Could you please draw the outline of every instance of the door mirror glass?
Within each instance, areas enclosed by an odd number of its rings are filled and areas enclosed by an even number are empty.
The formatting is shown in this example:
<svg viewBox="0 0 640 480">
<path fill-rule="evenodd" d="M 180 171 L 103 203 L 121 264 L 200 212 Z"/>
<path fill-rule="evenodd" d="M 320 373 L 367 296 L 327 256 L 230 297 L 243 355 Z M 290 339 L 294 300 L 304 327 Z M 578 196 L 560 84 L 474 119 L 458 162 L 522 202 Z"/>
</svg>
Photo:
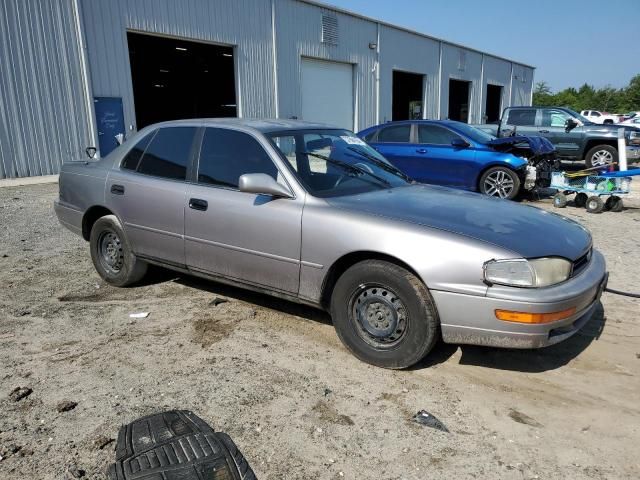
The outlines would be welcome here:
<svg viewBox="0 0 640 480">
<path fill-rule="evenodd" d="M 460 148 L 458 149 L 470 147 L 469 146 L 469 143 L 468 143 L 464 140 L 460 138 L 456 138 L 451 141 L 451 145 L 455 148 Z"/>
<path fill-rule="evenodd" d="M 578 122 L 574 119 L 570 118 L 566 120 L 565 125 L 565 130 L 568 132 L 578 126 Z"/>
<path fill-rule="evenodd" d="M 241 192 L 268 195 L 281 198 L 292 198 L 292 195 L 288 188 L 279 183 L 270 176 L 262 173 L 251 173 L 249 174 L 245 174 L 239 177 L 239 189 Z"/>
<path fill-rule="evenodd" d="M 93 159 L 95 156 L 97 152 L 97 148 L 95 147 L 87 147 L 85 150 L 85 152 L 88 157 L 88 158 Z"/>
</svg>

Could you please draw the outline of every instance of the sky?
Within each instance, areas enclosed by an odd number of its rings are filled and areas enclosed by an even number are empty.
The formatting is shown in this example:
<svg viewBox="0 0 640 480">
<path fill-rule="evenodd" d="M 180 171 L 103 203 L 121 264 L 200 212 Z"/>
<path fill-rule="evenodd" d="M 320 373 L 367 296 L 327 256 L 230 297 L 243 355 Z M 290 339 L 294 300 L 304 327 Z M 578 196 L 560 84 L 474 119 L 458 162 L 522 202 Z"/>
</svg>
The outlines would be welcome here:
<svg viewBox="0 0 640 480">
<path fill-rule="evenodd" d="M 626 86 L 631 78 L 640 72 L 640 0 L 320 0 L 323 2 L 391 23 L 536 67 L 534 82 L 546 81 L 554 92 L 573 86 L 577 88 L 586 82 L 598 88 L 609 85 L 617 88 Z"/>
</svg>

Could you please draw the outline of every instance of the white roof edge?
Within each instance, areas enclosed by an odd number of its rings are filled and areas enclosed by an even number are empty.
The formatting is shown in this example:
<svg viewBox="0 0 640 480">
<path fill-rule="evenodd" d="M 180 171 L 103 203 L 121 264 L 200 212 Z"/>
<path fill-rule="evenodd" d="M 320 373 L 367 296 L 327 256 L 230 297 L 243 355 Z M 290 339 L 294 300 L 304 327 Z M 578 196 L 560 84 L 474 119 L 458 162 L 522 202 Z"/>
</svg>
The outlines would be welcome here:
<svg viewBox="0 0 640 480">
<path fill-rule="evenodd" d="M 487 52 L 471 47 L 426 34 L 412 29 L 394 24 L 346 9 L 316 0 L 295 0 L 295 1 L 308 4 L 347 15 L 365 20 L 419 36 L 425 38 L 468 50 L 518 65 L 536 70 L 536 67 L 528 64 L 495 54 Z"/>
</svg>

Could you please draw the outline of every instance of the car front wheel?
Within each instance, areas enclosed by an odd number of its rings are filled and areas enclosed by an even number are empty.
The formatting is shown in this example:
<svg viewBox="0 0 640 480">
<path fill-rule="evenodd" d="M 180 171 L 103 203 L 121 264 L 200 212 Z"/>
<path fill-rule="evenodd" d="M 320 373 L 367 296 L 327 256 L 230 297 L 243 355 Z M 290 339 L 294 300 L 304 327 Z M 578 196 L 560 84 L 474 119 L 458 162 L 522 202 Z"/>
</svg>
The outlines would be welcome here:
<svg viewBox="0 0 640 480">
<path fill-rule="evenodd" d="M 94 266 L 101 277 L 107 282 L 115 286 L 122 287 L 128 286 L 137 282 L 143 278 L 147 270 L 147 264 L 136 257 L 131 250 L 120 222 L 115 215 L 108 215 L 98 219 L 92 227 L 90 235 L 90 248 L 91 256 Z"/>
<path fill-rule="evenodd" d="M 516 172 L 506 167 L 497 166 L 488 169 L 481 177 L 479 184 L 479 189 L 481 193 L 488 195 L 510 200 L 515 198 L 518 194 L 520 190 L 521 181 Z"/>
<path fill-rule="evenodd" d="M 589 150 L 586 156 L 585 163 L 587 168 L 600 167 L 605 167 L 618 161 L 618 154 L 617 149 L 610 145 L 598 145 Z"/>
<path fill-rule="evenodd" d="M 439 323 L 434 303 L 425 285 L 414 274 L 399 266 L 389 262 L 378 260 L 369 260 L 353 265 L 338 279 L 332 294 L 330 311 L 337 334 L 345 346 L 359 359 L 370 364 L 385 368 L 396 369 L 406 368 L 420 361 L 433 347 L 439 336 Z"/>
</svg>

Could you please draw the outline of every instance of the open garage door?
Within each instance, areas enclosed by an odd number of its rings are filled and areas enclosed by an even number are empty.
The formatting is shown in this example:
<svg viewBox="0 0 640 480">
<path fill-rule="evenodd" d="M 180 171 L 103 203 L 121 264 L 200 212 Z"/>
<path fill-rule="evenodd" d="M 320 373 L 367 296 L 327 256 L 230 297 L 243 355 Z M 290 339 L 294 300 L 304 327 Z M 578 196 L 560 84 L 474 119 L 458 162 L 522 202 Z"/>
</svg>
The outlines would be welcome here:
<svg viewBox="0 0 640 480">
<path fill-rule="evenodd" d="M 308 121 L 321 122 L 352 130 L 354 129 L 353 83 L 353 68 L 351 64 L 339 63 L 313 59 L 302 58 L 302 119 Z"/>
<path fill-rule="evenodd" d="M 487 90 L 485 112 L 486 120 L 485 118 L 486 123 L 498 122 L 500 118 L 501 112 L 501 107 L 503 88 L 502 86 L 487 84 Z"/>
<path fill-rule="evenodd" d="M 415 119 L 423 119 L 423 103 L 424 81 L 424 75 L 398 71 L 393 71 L 392 84 L 392 121 Z"/>
<path fill-rule="evenodd" d="M 233 48 L 171 38 L 128 32 L 127 36 L 131 69 L 137 125 L 138 129 L 156 122 L 179 119 L 213 117 L 237 117 Z"/>
<path fill-rule="evenodd" d="M 468 123 L 469 119 L 470 93 L 471 82 L 450 79 L 449 84 L 449 119 Z"/>
</svg>

